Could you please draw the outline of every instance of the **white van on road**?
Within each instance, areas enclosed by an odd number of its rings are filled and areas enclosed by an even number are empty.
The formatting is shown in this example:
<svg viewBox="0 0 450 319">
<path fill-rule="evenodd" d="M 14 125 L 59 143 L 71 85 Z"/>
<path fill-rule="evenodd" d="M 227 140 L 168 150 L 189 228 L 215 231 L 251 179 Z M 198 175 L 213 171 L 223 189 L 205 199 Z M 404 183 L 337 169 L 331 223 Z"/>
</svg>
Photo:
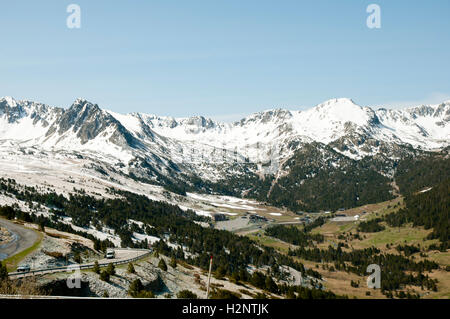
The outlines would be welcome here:
<svg viewBox="0 0 450 319">
<path fill-rule="evenodd" d="M 22 272 L 26 273 L 30 271 L 31 270 L 29 265 L 23 265 L 21 267 L 20 265 L 17 269 L 17 272 Z"/>
<path fill-rule="evenodd" d="M 106 258 L 109 259 L 114 259 L 115 257 L 115 251 L 112 249 L 107 249 L 106 254 Z"/>
</svg>

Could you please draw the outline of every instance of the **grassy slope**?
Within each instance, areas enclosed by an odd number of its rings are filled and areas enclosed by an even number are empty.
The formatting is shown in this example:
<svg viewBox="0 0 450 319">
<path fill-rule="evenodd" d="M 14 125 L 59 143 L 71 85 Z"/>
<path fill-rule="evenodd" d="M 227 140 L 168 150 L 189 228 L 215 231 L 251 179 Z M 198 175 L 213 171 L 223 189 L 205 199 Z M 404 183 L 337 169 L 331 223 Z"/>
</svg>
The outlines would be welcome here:
<svg viewBox="0 0 450 319">
<path fill-rule="evenodd" d="M 394 253 L 399 253 L 393 248 L 387 249 L 386 244 L 396 245 L 401 244 L 419 244 L 424 247 L 437 242 L 436 240 L 423 240 L 432 230 L 425 230 L 420 227 L 414 227 L 409 226 L 397 228 L 388 227 L 385 223 L 386 228 L 384 231 L 376 233 L 359 233 L 366 238 L 359 240 L 353 239 L 346 242 L 350 247 L 356 249 L 360 249 L 375 246 L 385 252 Z M 331 271 L 323 269 L 321 264 L 296 258 L 307 267 L 312 268 L 321 273 L 325 280 L 324 286 L 337 294 L 346 294 L 350 297 L 363 298 L 386 298 L 377 290 L 372 290 L 370 296 L 365 295 L 368 290 L 365 282 L 367 278 L 340 271 Z M 313 230 L 313 233 L 322 233 L 325 237 L 325 242 L 319 245 L 320 248 L 326 248 L 332 243 L 345 242 L 344 240 L 338 240 L 338 235 L 351 232 L 356 234 L 357 222 L 346 222 L 338 223 L 328 221 L 326 224 Z M 366 218 L 369 220 L 375 218 L 394 212 L 403 206 L 403 199 L 400 197 L 393 200 L 351 209 L 345 212 L 349 215 L 354 215 L 359 214 L 363 211 L 367 212 Z M 436 270 L 429 274 L 429 277 L 439 279 L 438 292 L 431 292 L 423 296 L 423 298 L 450 298 L 450 277 L 449 273 L 443 270 Z M 263 231 L 261 231 L 247 236 L 260 243 L 274 248 L 283 253 L 287 253 L 289 247 L 294 248 L 295 246 L 277 239 L 265 236 Z M 433 260 L 443 266 L 450 265 L 450 252 L 445 252 L 433 251 L 428 253 L 428 259 Z M 350 286 L 351 280 L 360 283 L 360 287 L 356 288 Z M 416 260 L 420 260 L 419 254 L 414 254 Z M 416 292 L 421 293 L 415 286 Z"/>
</svg>

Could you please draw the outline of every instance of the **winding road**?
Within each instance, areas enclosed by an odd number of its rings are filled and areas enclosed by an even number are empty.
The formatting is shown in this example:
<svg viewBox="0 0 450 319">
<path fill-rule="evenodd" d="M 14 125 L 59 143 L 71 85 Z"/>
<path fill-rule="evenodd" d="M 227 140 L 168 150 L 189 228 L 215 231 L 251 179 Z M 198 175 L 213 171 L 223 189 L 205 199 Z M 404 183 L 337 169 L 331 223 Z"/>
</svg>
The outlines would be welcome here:
<svg viewBox="0 0 450 319">
<path fill-rule="evenodd" d="M 39 235 L 34 230 L 26 228 L 9 220 L 0 218 L 0 226 L 7 229 L 12 234 L 13 240 L 6 243 L 0 243 L 0 261 L 17 254 L 30 247 L 39 239 Z M 137 260 L 146 256 L 151 252 L 151 250 L 145 249 L 139 249 L 115 248 L 116 257 L 112 259 L 106 259 L 106 258 L 98 260 L 99 266 L 105 266 L 112 263 L 117 265 Z M 65 267 L 60 267 L 44 269 L 33 269 L 27 273 L 16 273 L 14 272 L 9 274 L 10 277 L 18 278 L 33 275 L 36 273 L 43 274 L 59 272 L 65 272 L 73 268 L 70 266 L 63 266 Z M 93 268 L 94 263 L 77 265 L 82 269 L 86 269 Z"/>
<path fill-rule="evenodd" d="M 138 260 L 147 256 L 153 251 L 149 249 L 114 248 L 115 254 L 115 258 L 111 259 L 104 258 L 97 261 L 100 267 L 106 266 L 110 264 L 119 265 Z M 21 278 L 31 276 L 33 276 L 37 274 L 41 275 L 62 272 L 74 271 L 76 269 L 92 269 L 94 266 L 94 261 L 89 263 L 81 264 L 76 264 L 65 266 L 51 268 L 33 269 L 29 272 L 25 273 L 21 273 L 15 272 L 9 273 L 9 278 Z"/>
<path fill-rule="evenodd" d="M 6 228 L 13 236 L 13 240 L 5 244 L 0 244 L 0 260 L 2 260 L 21 252 L 26 249 L 32 246 L 39 238 L 38 234 L 34 230 L 26 228 L 11 221 L 6 219 L 0 218 L 0 226 Z"/>
</svg>

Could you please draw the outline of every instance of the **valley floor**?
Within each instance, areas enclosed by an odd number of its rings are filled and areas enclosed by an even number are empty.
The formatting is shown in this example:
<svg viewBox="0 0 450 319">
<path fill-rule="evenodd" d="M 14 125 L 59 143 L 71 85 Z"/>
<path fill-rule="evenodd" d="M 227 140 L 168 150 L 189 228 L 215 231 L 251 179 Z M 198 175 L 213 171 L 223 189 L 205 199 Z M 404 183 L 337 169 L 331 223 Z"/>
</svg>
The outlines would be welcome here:
<svg viewBox="0 0 450 319">
<path fill-rule="evenodd" d="M 363 237 L 359 240 L 349 234 L 356 234 L 359 221 L 337 222 L 330 220 L 323 225 L 314 229 L 312 233 L 321 234 L 325 237 L 325 241 L 315 246 L 326 250 L 330 245 L 334 247 L 340 243 L 348 244 L 351 250 L 375 247 L 384 252 L 395 254 L 400 254 L 394 247 L 400 244 L 414 245 L 419 244 L 425 249 L 432 244 L 436 244 L 438 240 L 426 240 L 426 236 L 432 231 L 421 228 L 409 226 L 394 228 L 384 225 L 386 229 L 380 232 L 370 233 L 358 233 Z M 303 263 L 306 267 L 314 269 L 324 277 L 324 286 L 337 294 L 360 298 L 387 298 L 378 290 L 368 289 L 366 283 L 367 277 L 357 275 L 353 273 L 336 270 L 330 271 L 331 263 L 318 263 L 295 257 L 297 261 Z M 438 291 L 424 291 L 415 287 L 405 287 L 405 290 L 417 293 L 423 298 L 450 298 L 450 273 L 444 269 L 450 265 L 450 251 L 442 252 L 437 250 L 428 251 L 426 259 L 436 261 L 441 267 L 428 273 L 429 278 L 438 279 Z M 394 212 L 403 206 L 403 199 L 399 197 L 395 199 L 381 203 L 368 205 L 339 212 L 347 216 L 360 215 L 365 212 L 361 220 L 370 220 Z M 286 255 L 289 249 L 295 249 L 296 246 L 278 239 L 265 235 L 264 229 L 259 231 L 245 234 L 252 239 L 264 245 L 272 247 Z M 424 259 L 417 253 L 412 256 L 417 261 Z M 360 287 L 351 287 L 351 281 L 358 282 Z M 340 235 L 344 235 L 346 239 L 339 239 Z"/>
</svg>

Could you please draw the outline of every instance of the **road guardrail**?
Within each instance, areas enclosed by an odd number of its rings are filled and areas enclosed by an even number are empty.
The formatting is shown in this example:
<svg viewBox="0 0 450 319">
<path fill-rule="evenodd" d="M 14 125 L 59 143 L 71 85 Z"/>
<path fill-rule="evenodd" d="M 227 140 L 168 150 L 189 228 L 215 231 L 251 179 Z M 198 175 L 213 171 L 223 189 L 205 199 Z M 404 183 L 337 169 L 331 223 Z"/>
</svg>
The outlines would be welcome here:
<svg viewBox="0 0 450 319">
<path fill-rule="evenodd" d="M 41 273 L 51 273 L 72 271 L 76 268 L 83 269 L 89 269 L 94 267 L 95 262 L 91 263 L 85 264 L 80 265 L 74 264 L 66 266 L 46 268 L 40 269 L 31 270 L 27 272 L 11 272 L 7 275 L 12 276 L 20 276 L 33 275 Z M 145 251 L 146 253 L 139 256 L 134 257 L 126 259 L 115 261 L 98 263 L 101 268 L 110 264 L 119 265 L 135 261 L 143 258 L 151 254 L 153 250 L 145 249 L 119 248 L 116 248 L 113 250 L 124 250 L 141 251 Z"/>
</svg>

